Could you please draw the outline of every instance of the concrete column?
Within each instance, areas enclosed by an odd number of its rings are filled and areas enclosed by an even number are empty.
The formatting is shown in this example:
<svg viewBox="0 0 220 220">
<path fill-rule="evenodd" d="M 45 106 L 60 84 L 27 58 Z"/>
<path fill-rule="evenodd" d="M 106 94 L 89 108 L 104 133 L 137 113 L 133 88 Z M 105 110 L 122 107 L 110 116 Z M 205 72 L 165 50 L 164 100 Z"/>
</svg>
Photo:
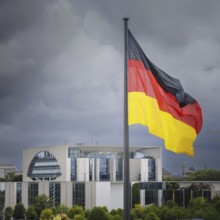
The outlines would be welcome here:
<svg viewBox="0 0 220 220">
<path fill-rule="evenodd" d="M 28 182 L 22 182 L 22 204 L 26 207 L 24 208 L 28 208 L 29 204 L 28 206 Z"/>
<path fill-rule="evenodd" d="M 98 182 L 100 180 L 99 175 L 100 169 L 99 168 L 100 164 L 99 161 L 100 163 L 99 158 L 96 158 L 95 160 L 96 168 L 95 166 L 96 172 L 96 181 Z"/>
<path fill-rule="evenodd" d="M 6 182 L 5 185 L 5 207 L 11 206 L 13 209 L 16 204 L 16 182 Z"/>
<path fill-rule="evenodd" d="M 110 181 L 111 181 L 115 182 L 116 180 L 116 159 L 110 159 Z"/>
<path fill-rule="evenodd" d="M 38 190 L 39 188 L 38 194 L 41 195 L 43 194 L 47 196 L 48 198 L 49 196 L 49 181 L 39 181 L 38 184 L 38 188 L 39 186 Z"/>
<path fill-rule="evenodd" d="M 72 207 L 73 203 L 72 205 L 72 196 L 73 198 L 72 191 L 73 191 L 72 182 L 70 182 L 64 181 L 66 182 L 61 182 L 60 185 L 61 195 L 61 199 L 60 203 L 65 205 L 69 207 Z"/>
<path fill-rule="evenodd" d="M 140 190 L 140 202 L 141 206 L 145 206 L 145 190 Z"/>
<path fill-rule="evenodd" d="M 141 181 L 146 182 L 148 181 L 148 159 L 141 159 L 141 167 L 140 165 L 141 169 Z"/>
</svg>

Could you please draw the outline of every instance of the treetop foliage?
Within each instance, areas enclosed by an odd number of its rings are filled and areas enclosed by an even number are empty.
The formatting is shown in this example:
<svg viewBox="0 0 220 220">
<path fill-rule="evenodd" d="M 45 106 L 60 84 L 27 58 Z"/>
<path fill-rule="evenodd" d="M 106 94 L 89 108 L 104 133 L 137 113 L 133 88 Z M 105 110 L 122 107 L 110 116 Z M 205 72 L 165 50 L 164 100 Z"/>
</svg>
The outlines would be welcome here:
<svg viewBox="0 0 220 220">
<path fill-rule="evenodd" d="M 212 169 L 207 169 L 209 170 L 198 170 L 189 175 L 188 180 L 191 181 L 220 181 L 220 171 Z"/>
</svg>

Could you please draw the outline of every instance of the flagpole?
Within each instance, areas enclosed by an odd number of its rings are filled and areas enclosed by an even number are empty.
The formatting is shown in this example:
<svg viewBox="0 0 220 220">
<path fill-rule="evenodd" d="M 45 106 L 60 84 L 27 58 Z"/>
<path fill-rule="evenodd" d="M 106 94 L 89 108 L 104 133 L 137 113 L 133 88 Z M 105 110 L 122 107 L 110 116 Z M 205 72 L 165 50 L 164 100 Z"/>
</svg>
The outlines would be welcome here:
<svg viewBox="0 0 220 220">
<path fill-rule="evenodd" d="M 128 119 L 128 86 L 127 61 L 128 55 L 127 51 L 128 45 L 128 22 L 129 18 L 123 18 L 124 22 L 124 220 L 130 220 L 131 197 L 130 180 L 130 176 L 129 159 L 130 155 L 129 150 L 129 138 Z"/>
</svg>

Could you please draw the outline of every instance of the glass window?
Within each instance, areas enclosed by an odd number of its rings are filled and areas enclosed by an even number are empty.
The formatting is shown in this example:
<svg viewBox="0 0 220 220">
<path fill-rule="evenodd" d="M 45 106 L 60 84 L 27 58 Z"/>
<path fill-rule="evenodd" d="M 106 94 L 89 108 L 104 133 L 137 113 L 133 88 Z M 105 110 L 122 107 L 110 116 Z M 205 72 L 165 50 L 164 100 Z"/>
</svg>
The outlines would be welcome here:
<svg viewBox="0 0 220 220">
<path fill-rule="evenodd" d="M 152 204 L 157 205 L 158 203 L 158 191 L 156 190 L 145 190 L 145 205 Z"/>
<path fill-rule="evenodd" d="M 122 172 L 123 166 L 123 160 L 121 159 L 116 159 L 116 181 L 122 181 L 123 179 L 123 170 Z"/>
<path fill-rule="evenodd" d="M 92 181 L 93 172 L 94 160 L 95 159 L 89 158 L 89 181 Z"/>
<path fill-rule="evenodd" d="M 31 206 L 29 205 L 34 205 L 36 196 L 38 196 L 38 183 L 36 182 L 29 182 L 28 185 L 28 205 Z"/>
<path fill-rule="evenodd" d="M 155 171 L 155 159 L 148 159 L 148 177 L 149 181 L 155 181 L 156 180 Z"/>
<path fill-rule="evenodd" d="M 71 181 L 76 181 L 76 158 L 71 158 Z"/>
<path fill-rule="evenodd" d="M 100 167 L 99 171 L 100 181 L 109 181 L 110 179 L 109 164 L 109 159 L 99 159 L 99 169 Z"/>
<path fill-rule="evenodd" d="M 77 148 L 69 148 L 68 155 L 69 153 L 69 158 L 79 158 L 80 156 L 80 150 Z"/>
<path fill-rule="evenodd" d="M 178 189 L 174 191 L 174 199 L 175 203 L 182 207 L 186 207 L 185 206 L 184 202 L 185 204 L 184 197 L 184 190 L 182 189 Z"/>
<path fill-rule="evenodd" d="M 49 187 L 49 196 L 51 200 L 52 201 L 54 206 L 56 206 L 60 205 L 60 198 L 61 194 L 60 187 L 60 183 L 58 182 L 50 182 Z"/>
<path fill-rule="evenodd" d="M 203 196 L 202 194 L 202 196 L 208 201 L 211 202 L 212 198 L 211 197 L 211 190 L 207 190 L 205 189 L 203 190 L 202 191 Z"/>
<path fill-rule="evenodd" d="M 85 183 L 83 182 L 73 182 L 73 205 L 79 205 L 83 207 L 84 209 L 85 205 Z"/>
<path fill-rule="evenodd" d="M 28 174 L 27 175 L 34 180 L 54 180 L 61 175 L 61 172 L 60 167 L 54 155 L 47 151 L 41 151 L 43 152 L 39 152 L 32 160 L 28 170 Z"/>
<path fill-rule="evenodd" d="M 16 184 L 16 203 L 22 203 L 22 183 L 18 182 Z"/>
</svg>

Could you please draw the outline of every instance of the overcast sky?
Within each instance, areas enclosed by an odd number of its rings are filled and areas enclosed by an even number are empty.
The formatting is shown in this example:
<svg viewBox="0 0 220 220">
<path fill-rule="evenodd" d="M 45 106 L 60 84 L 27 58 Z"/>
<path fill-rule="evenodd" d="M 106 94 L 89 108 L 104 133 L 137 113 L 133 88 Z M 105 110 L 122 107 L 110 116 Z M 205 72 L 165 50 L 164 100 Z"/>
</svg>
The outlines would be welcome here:
<svg viewBox="0 0 220 220">
<path fill-rule="evenodd" d="M 148 57 L 158 66 L 169 74 L 180 80 L 186 92 L 193 96 L 201 104 L 204 119 L 202 131 L 198 136 L 195 143 L 195 157 L 178 155 L 163 149 L 163 166 L 175 174 L 180 173 L 184 160 L 189 167 L 193 165 L 196 169 L 211 168 L 220 169 L 220 111 L 220 30 L 219 26 L 220 16 L 220 0 L 214 0 L 135 0 L 35 0 L 0 0 L 0 163 L 15 163 L 18 169 L 22 169 L 22 150 L 27 147 L 61 145 L 67 143 L 71 145 L 78 143 L 123 146 L 123 17 L 129 17 L 129 27 Z M 149 134 L 147 127 L 135 126 L 130 127 L 130 146 L 163 146 L 162 140 Z"/>
</svg>

